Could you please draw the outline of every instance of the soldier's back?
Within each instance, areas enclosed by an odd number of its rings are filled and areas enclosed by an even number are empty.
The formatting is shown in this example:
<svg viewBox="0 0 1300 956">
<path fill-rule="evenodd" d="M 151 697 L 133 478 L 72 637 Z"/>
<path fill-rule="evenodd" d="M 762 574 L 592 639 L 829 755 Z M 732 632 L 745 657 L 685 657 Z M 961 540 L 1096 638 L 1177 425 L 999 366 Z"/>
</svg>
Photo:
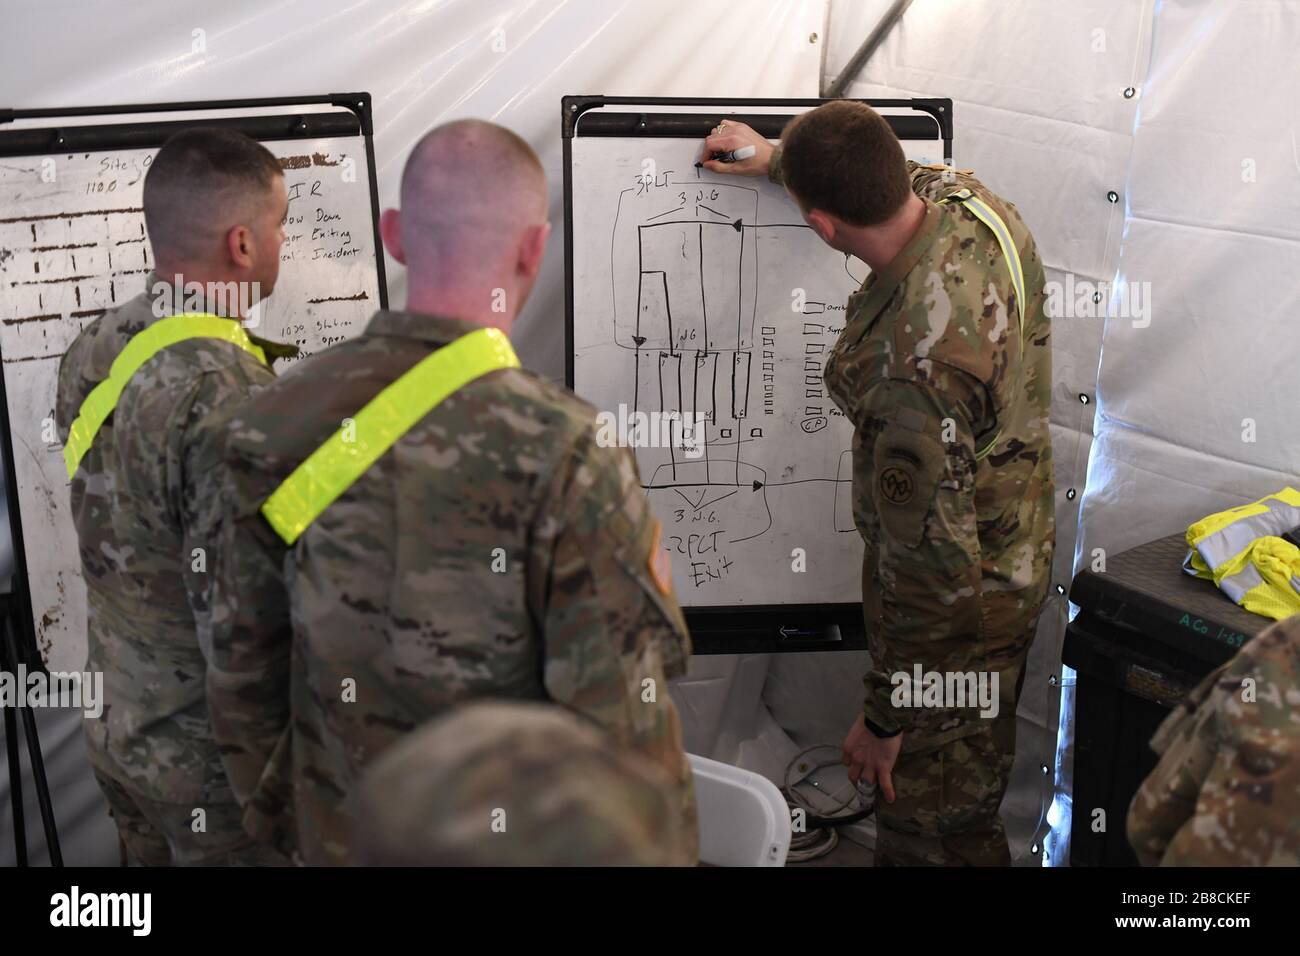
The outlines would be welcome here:
<svg viewBox="0 0 1300 956">
<path fill-rule="evenodd" d="M 71 503 L 87 593 L 88 668 L 104 674 L 105 706 L 102 718 L 86 721 L 87 737 L 96 768 L 160 804 L 196 804 L 225 789 L 224 774 L 207 724 L 198 620 L 204 611 L 206 553 L 214 485 L 209 483 L 221 461 L 222 416 L 247 394 L 271 379 L 272 372 L 251 354 L 226 341 L 193 338 L 169 346 L 150 357 L 126 383 L 111 413 L 94 435 L 71 480 Z M 108 377 L 114 361 L 132 338 L 163 317 L 154 312 L 154 298 L 147 292 L 94 320 L 74 341 L 60 364 L 56 419 L 64 443 L 90 392 Z"/>
<path fill-rule="evenodd" d="M 310 524 L 286 559 L 284 584 L 291 607 L 294 646 L 292 683 L 293 769 L 300 848 L 308 862 L 335 862 L 345 857 L 348 835 L 341 803 L 365 763 L 403 734 L 457 703 L 475 697 L 541 699 L 563 674 L 546 674 L 542 614 L 549 598 L 554 540 L 565 517 L 555 506 L 586 490 L 614 523 L 624 476 L 588 467 L 594 447 L 595 410 L 565 390 L 525 370 L 496 369 L 453 392 L 414 425 Z M 311 357 L 285 374 L 246 408 L 232 427 L 230 462 L 237 511 L 250 516 L 308 456 L 333 435 L 362 442 L 374 437 L 357 431 L 356 415 L 368 402 L 429 354 L 475 328 L 457 320 L 381 311 L 365 334 Z M 622 457 L 600 455 L 601 463 L 628 460 Z"/>
</svg>

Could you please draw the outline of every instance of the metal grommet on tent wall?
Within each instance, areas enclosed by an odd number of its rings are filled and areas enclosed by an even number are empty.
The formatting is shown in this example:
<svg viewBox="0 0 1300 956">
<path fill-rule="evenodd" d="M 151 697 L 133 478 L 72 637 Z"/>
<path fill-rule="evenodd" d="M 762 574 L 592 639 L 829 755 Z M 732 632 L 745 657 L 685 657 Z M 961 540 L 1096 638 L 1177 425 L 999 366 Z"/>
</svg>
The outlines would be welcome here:
<svg viewBox="0 0 1300 956">
<path fill-rule="evenodd" d="M 1066 498 L 1071 501 L 1076 497 L 1076 490 L 1072 488 L 1067 490 Z"/>
<path fill-rule="evenodd" d="M 1126 99 L 1132 99 L 1136 94 L 1136 89 L 1131 86 L 1124 90 L 1123 95 Z"/>
<path fill-rule="evenodd" d="M 1118 202 L 1119 196 L 1117 192 L 1112 190 L 1107 193 L 1108 201 L 1113 204 Z"/>
<path fill-rule="evenodd" d="M 1090 400 L 1089 396 L 1085 393 L 1080 393 L 1079 399 L 1082 404 L 1089 404 Z"/>
<path fill-rule="evenodd" d="M 1061 585 L 1057 583 L 1056 590 L 1058 595 L 1065 595 L 1065 588 Z"/>
<path fill-rule="evenodd" d="M 1056 686 L 1057 682 L 1057 676 L 1054 674 L 1049 675 L 1049 686 Z"/>
<path fill-rule="evenodd" d="M 1103 297 L 1101 291 L 1096 291 L 1093 295 L 1093 301 L 1099 303 Z"/>
</svg>

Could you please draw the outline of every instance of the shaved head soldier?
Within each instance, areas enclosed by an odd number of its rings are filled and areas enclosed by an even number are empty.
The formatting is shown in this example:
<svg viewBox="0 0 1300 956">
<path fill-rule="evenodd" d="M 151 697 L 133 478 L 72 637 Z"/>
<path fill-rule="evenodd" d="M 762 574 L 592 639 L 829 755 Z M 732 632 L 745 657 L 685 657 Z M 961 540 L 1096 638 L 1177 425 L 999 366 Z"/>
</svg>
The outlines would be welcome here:
<svg viewBox="0 0 1300 956">
<path fill-rule="evenodd" d="M 268 358 L 293 351 L 247 334 L 241 324 L 251 306 L 272 291 L 277 277 L 287 199 L 280 164 L 263 146 L 235 131 L 191 128 L 166 141 L 146 174 L 142 204 L 155 266 L 144 293 L 90 323 L 75 340 L 60 364 L 56 415 L 71 483 L 71 498 L 88 598 L 88 669 L 104 673 L 106 705 L 101 717 L 85 721 L 90 756 L 131 861 L 144 864 L 268 863 L 278 858 L 246 836 L 209 727 L 204 681 L 209 567 L 225 419 L 235 405 L 273 379 Z"/>
<path fill-rule="evenodd" d="M 876 864 L 997 865 L 1010 862 L 999 810 L 1012 765 L 1017 703 L 1025 662 L 1048 586 L 1054 543 L 1054 496 L 1049 421 L 1051 361 L 1042 265 L 1032 236 L 1015 208 L 965 171 L 909 162 L 886 120 L 863 103 L 837 100 L 792 119 L 778 149 L 745 124 L 726 121 L 705 142 L 704 166 L 715 172 L 768 176 L 785 187 L 809 226 L 828 246 L 865 261 L 872 273 L 848 302 L 845 325 L 824 366 L 828 392 L 853 425 L 854 519 L 865 543 L 862 593 L 873 667 L 867 675 L 863 712 L 855 719 L 842 748 L 850 777 L 878 784 Z M 748 146 L 755 155 L 729 165 L 711 155 Z M 930 694 L 936 680 L 952 697 Z M 998 706 L 973 705 L 977 695 Z"/>
<path fill-rule="evenodd" d="M 240 412 L 230 427 L 231 484 L 214 601 L 214 665 L 208 676 L 216 730 L 234 786 L 261 834 L 312 864 L 342 864 L 351 860 L 353 822 L 346 803 L 367 763 L 404 735 L 453 706 L 478 697 L 553 700 L 601 724 L 617 744 L 660 764 L 676 786 L 676 807 L 694 834 L 692 782 L 666 680 L 684 671 L 690 643 L 631 452 L 597 443 L 597 411 L 560 387 L 519 368 L 507 335 L 537 276 L 548 233 L 545 177 L 534 152 L 516 134 L 484 121 L 462 121 L 435 128 L 416 145 L 402 174 L 401 209 L 384 212 L 380 228 L 387 251 L 408 267 L 408 309 L 378 312 L 362 335 L 313 356 Z"/>
<path fill-rule="evenodd" d="M 456 708 L 395 743 L 370 765 L 357 792 L 355 862 L 362 865 L 399 866 L 669 866 L 693 863 L 690 835 L 673 786 L 660 767 L 619 746 L 595 725 L 554 704 L 491 701 Z"/>
</svg>

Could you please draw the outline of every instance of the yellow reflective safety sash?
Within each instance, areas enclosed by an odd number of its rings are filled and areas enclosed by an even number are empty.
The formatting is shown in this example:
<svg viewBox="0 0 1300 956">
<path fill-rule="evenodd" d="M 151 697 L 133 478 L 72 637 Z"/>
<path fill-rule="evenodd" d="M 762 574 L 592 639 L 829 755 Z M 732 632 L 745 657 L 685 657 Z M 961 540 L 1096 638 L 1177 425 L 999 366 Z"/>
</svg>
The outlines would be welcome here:
<svg viewBox="0 0 1300 956">
<path fill-rule="evenodd" d="M 977 197 L 968 189 L 962 189 L 940 200 L 940 205 L 952 202 L 960 203 L 993 232 L 1008 268 L 1015 297 L 1019 333 L 1018 340 L 1020 356 L 1023 360 L 1024 306 L 1026 302 L 1025 296 L 1023 267 L 1018 250 L 1011 232 L 999 215 L 986 203 Z M 976 461 L 981 460 L 989 454 L 1000 437 L 1000 429 L 982 451 L 977 452 Z"/>
<path fill-rule="evenodd" d="M 285 542 L 291 546 L 311 524 L 400 438 L 447 397 L 475 379 L 497 369 L 519 367 L 519 363 L 506 335 L 496 328 L 486 328 L 469 333 L 430 354 L 377 395 L 293 471 L 262 506 L 261 513 Z"/>
<path fill-rule="evenodd" d="M 253 343 L 238 321 L 206 313 L 184 313 L 160 319 L 132 337 L 112 363 L 108 377 L 98 384 L 84 400 L 72 425 L 64 449 L 64 456 L 68 477 L 72 478 L 102 425 L 114 410 L 124 388 L 138 370 L 160 351 L 185 340 L 197 338 L 209 338 L 227 341 L 252 354 L 265 365 L 267 360 L 262 349 Z"/>
<path fill-rule="evenodd" d="M 1300 492 L 1289 487 L 1253 503 L 1210 515 L 1189 526 L 1186 537 L 1190 550 L 1183 567 L 1188 574 L 1212 581 L 1235 602 L 1247 610 L 1279 620 L 1300 612 L 1300 549 L 1280 536 L 1300 526 Z"/>
</svg>

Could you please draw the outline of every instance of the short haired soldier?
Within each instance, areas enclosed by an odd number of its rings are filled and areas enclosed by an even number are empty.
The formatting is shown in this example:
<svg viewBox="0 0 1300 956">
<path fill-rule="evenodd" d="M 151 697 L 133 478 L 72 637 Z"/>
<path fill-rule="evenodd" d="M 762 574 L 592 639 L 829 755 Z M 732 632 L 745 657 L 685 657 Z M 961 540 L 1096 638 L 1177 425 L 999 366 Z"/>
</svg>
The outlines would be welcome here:
<svg viewBox="0 0 1300 956">
<path fill-rule="evenodd" d="M 88 599 L 88 668 L 104 674 L 106 707 L 85 725 L 91 760 L 131 861 L 144 864 L 269 863 L 278 857 L 246 836 L 210 730 L 204 688 L 208 569 L 226 418 L 234 406 L 273 379 L 268 358 L 295 351 L 248 335 L 240 324 L 250 306 L 271 292 L 277 280 L 287 200 L 280 163 L 259 143 L 231 130 L 196 128 L 176 134 L 159 149 L 144 179 L 143 208 L 154 264 L 145 292 L 91 322 L 74 341 L 59 365 L 56 417 L 71 481 L 71 499 Z"/>
<path fill-rule="evenodd" d="M 1016 705 L 1025 661 L 1048 585 L 1054 543 L 1053 482 L 1049 428 L 1050 354 L 1043 271 L 1033 238 L 1013 205 L 992 193 L 968 172 L 909 162 L 886 120 L 863 103 L 837 100 L 792 119 L 777 149 L 747 125 L 726 121 L 705 140 L 705 167 L 715 172 L 762 175 L 784 185 L 810 227 L 832 248 L 863 260 L 873 272 L 848 302 L 845 326 L 825 363 L 826 388 L 853 427 L 854 520 L 864 540 L 863 597 L 873 668 L 867 675 L 864 713 L 853 723 L 842 749 L 851 774 L 879 786 L 877 864 L 1000 865 L 1010 858 L 998 812 L 1013 760 Z M 911 687 L 916 667 L 925 673 L 998 681 L 998 713 L 989 719 L 957 699 L 923 707 L 922 687 Z M 756 155 L 733 164 L 713 159 L 710 154 L 753 146 Z"/>
<path fill-rule="evenodd" d="M 1246 644 L 1234 658 L 1206 677 L 1164 721 L 1151 741 L 1161 760 L 1139 788 L 1131 804 L 1127 821 L 1127 836 L 1142 865 L 1207 866 L 1300 866 L 1300 657 L 1300 615 L 1276 623 Z"/>
<path fill-rule="evenodd" d="M 666 680 L 685 671 L 689 642 L 664 552 L 629 450 L 597 444 L 596 410 L 564 389 L 519 368 L 506 335 L 534 284 L 548 235 L 546 181 L 536 154 L 518 136 L 494 124 L 466 119 L 433 129 L 415 147 L 402 174 L 401 210 L 387 210 L 380 221 L 385 247 L 408 268 L 408 308 L 378 311 L 363 334 L 312 356 L 235 416 L 230 433 L 230 487 L 214 610 L 214 652 L 222 663 L 208 672 L 215 723 L 233 784 L 268 840 L 295 851 L 309 864 L 346 864 L 351 858 L 352 822 L 345 803 L 370 759 L 451 706 L 482 696 L 556 701 L 594 720 L 618 742 L 659 762 L 675 781 L 680 811 L 694 827 L 692 782 Z"/>
<path fill-rule="evenodd" d="M 438 866 L 672 866 L 692 863 L 690 834 L 673 787 L 662 768 L 617 745 L 599 727 L 560 707 L 544 703 L 491 701 L 456 708 L 398 741 L 370 764 L 359 786 L 354 862 L 363 865 Z"/>
</svg>

